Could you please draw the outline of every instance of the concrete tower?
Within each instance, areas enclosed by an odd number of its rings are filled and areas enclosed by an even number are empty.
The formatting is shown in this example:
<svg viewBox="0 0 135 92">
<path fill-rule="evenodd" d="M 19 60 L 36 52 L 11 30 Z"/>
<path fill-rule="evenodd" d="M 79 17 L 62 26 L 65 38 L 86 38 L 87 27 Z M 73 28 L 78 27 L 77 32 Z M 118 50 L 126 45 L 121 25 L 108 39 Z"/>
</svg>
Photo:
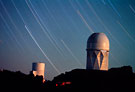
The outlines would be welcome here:
<svg viewBox="0 0 135 92">
<path fill-rule="evenodd" d="M 86 69 L 90 69 L 103 70 L 108 70 L 108 64 L 109 48 L 109 41 L 107 37 L 104 33 L 94 33 L 88 38 L 87 45 L 87 50 L 86 48 L 87 52 L 87 62 Z"/>
<path fill-rule="evenodd" d="M 34 75 L 34 76 L 38 75 L 39 76 L 43 76 L 43 80 L 44 79 L 45 67 L 45 63 L 40 63 L 42 62 L 38 63 L 40 62 L 36 63 L 32 63 L 32 72 Z"/>
</svg>

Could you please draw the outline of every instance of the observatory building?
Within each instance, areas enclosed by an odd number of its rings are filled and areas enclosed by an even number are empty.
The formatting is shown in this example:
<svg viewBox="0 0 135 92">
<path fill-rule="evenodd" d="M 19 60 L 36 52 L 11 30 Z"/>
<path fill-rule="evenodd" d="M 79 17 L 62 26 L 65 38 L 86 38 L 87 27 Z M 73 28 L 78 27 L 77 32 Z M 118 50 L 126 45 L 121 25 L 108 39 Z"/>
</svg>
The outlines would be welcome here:
<svg viewBox="0 0 135 92">
<path fill-rule="evenodd" d="M 94 33 L 88 38 L 87 45 L 87 50 L 86 48 L 87 52 L 87 60 L 86 69 L 90 69 L 101 70 L 108 70 L 108 64 L 109 48 L 109 41 L 107 37 L 104 33 Z"/>
<path fill-rule="evenodd" d="M 34 75 L 34 76 L 38 75 L 39 76 L 43 76 L 43 81 L 44 79 L 45 67 L 45 63 L 37 62 L 39 63 L 32 63 L 32 72 Z"/>
</svg>

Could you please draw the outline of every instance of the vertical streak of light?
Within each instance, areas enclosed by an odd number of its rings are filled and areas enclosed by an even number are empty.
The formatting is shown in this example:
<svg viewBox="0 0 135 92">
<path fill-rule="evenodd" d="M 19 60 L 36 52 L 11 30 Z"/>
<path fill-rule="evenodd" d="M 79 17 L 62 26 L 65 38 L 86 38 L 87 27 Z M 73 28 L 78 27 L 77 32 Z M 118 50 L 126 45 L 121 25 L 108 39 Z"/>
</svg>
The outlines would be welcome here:
<svg viewBox="0 0 135 92">
<path fill-rule="evenodd" d="M 96 26 L 92 23 L 94 22 L 89 21 L 91 24 L 90 23 L 91 27 L 89 25 L 86 20 L 80 12 L 78 9 L 77 11 L 79 11 L 79 12 L 86 22 L 91 29 L 92 29 L 92 25 L 94 27 Z M 79 2 L 79 1 L 76 0 L 77 4 L 79 7 L 80 9 L 81 7 L 81 11 L 82 9 L 84 13 L 85 12 L 84 8 L 82 6 Z M 86 17 L 90 16 L 86 13 L 84 14 L 88 16 Z M 93 30 L 93 32 L 94 32 L 94 31 Z"/>
<path fill-rule="evenodd" d="M 71 1 L 72 0 L 69 0 L 69 2 L 75 11 L 76 11 L 76 9 Z"/>
<path fill-rule="evenodd" d="M 27 31 L 35 43 L 42 53 L 46 58 L 52 66 L 57 72 L 59 75 L 60 73 L 60 72 L 52 62 L 48 57 L 44 51 L 42 49 L 34 37 L 31 33 L 26 25 L 25 26 L 25 27 Z"/>
<path fill-rule="evenodd" d="M 14 4 L 13 5 L 15 8 L 17 12 L 22 20 L 24 25 L 26 25 L 24 20 L 20 12 L 17 8 L 13 0 L 10 1 Z"/>
<path fill-rule="evenodd" d="M 2 20 L 1 21 L 3 25 L 2 25 L 4 28 L 7 28 L 7 30 L 5 30 L 5 33 L 7 34 L 10 40 L 11 40 L 16 43 L 16 46 L 17 46 L 18 52 L 20 50 L 21 47 L 20 47 L 20 44 L 18 43 L 18 41 L 16 41 L 16 38 L 14 37 L 14 35 L 12 35 L 12 33 L 10 32 L 10 29 L 9 26 L 7 24 L 3 16 L 2 16 L 2 14 L 0 13 L 0 17 Z M 8 43 L 10 43 L 8 41 L 6 42 L 7 43 L 7 46 L 10 46 Z M 7 30 L 9 30 L 9 32 Z M 12 36 L 11 35 L 12 35 Z M 19 47 L 19 48 L 18 48 Z"/>
<path fill-rule="evenodd" d="M 112 8 L 116 13 L 119 17 L 121 17 L 119 13 L 110 0 L 108 0 L 108 1 Z"/>
<path fill-rule="evenodd" d="M 65 14 L 68 19 L 72 24 L 71 25 L 75 27 L 75 28 L 79 30 L 77 26 L 76 28 L 76 24 L 75 26 L 76 23 L 73 21 L 74 20 L 70 18 L 69 13 L 66 12 L 65 8 L 63 8 L 63 6 L 62 2 L 59 1 L 58 4 L 59 2 L 61 9 L 62 7 L 62 10 Z M 80 61 L 73 55 L 70 55 L 74 58 L 76 58 L 76 61 Z M 79 65 L 81 65 L 80 63 Z M 70 0 L 69 1 L 70 3 Z M 74 7 L 73 6 L 73 8 L 74 8 Z M 66 49 L 67 49 L 67 48 L 66 47 Z M 70 49 L 70 51 L 71 51 L 71 50 Z M 73 54 L 73 53 L 72 52 L 72 54 Z"/>
<path fill-rule="evenodd" d="M 71 1 L 71 0 L 69 0 L 69 2 L 72 7 L 74 9 L 75 13 L 77 13 L 78 16 L 77 10 Z M 76 28 L 77 30 L 80 30 L 77 25 L 76 25 Z M 82 21 L 83 21 L 83 20 Z M 76 24 L 76 23 L 75 23 Z"/>
<path fill-rule="evenodd" d="M 70 49 L 65 43 L 62 39 L 61 41 L 65 47 L 73 57 L 77 62 L 79 65 L 82 65 L 73 53 Z"/>
<path fill-rule="evenodd" d="M 35 14 L 36 14 L 38 19 L 39 19 L 40 22 L 46 30 L 46 32 L 44 33 L 48 34 L 48 35 L 53 42 L 53 43 L 56 47 L 60 54 L 63 56 L 62 51 L 63 51 L 58 44 L 56 40 L 56 38 L 55 40 L 53 35 L 52 37 L 52 35 L 47 27 L 43 22 L 39 15 L 34 8 L 34 7 L 31 2 L 32 1 L 29 1 L 32 7 L 35 12 Z"/>
<path fill-rule="evenodd" d="M 71 1 L 72 0 L 69 0 L 70 5 L 71 5 L 75 12 L 76 12 L 76 8 L 75 7 Z M 76 23 L 75 22 L 75 24 L 76 24 Z M 77 26 L 77 28 L 78 28 L 78 27 Z"/>
<path fill-rule="evenodd" d="M 17 12 L 22 21 L 25 26 L 26 24 L 26 23 L 23 17 L 18 9 L 15 4 L 13 0 L 11 0 L 11 1 Z M 39 60 L 40 60 L 38 56 L 36 54 L 36 56 L 38 59 Z M 30 50 L 29 48 L 30 52 L 32 52 L 31 49 Z M 29 47 L 29 46 L 28 45 L 28 47 Z"/>
<path fill-rule="evenodd" d="M 77 23 L 74 21 L 75 20 L 71 18 L 69 13 L 66 12 L 65 8 L 62 9 L 65 14 L 66 14 L 67 18 L 69 18 L 69 22 L 70 20 L 72 24 L 71 25 L 75 27 L 73 28 L 77 29 L 75 30 L 79 32 L 80 28 L 79 30 Z M 70 1 L 72 0 L 68 0 L 71 6 L 75 12 L 76 14 L 76 10 L 72 2 Z M 62 8 L 63 3 L 62 5 L 62 2 L 59 1 L 59 2 Z M 82 49 L 81 52 L 83 53 Z M 70 6 L 69 5 L 69 7 L 70 7 Z M 77 15 L 78 15 L 78 14 L 77 13 Z M 79 18 L 80 18 L 80 17 L 79 16 Z M 82 35 L 82 37 L 83 37 L 83 36 Z"/>
<path fill-rule="evenodd" d="M 86 2 L 93 13 L 96 17 L 100 23 L 108 33 L 109 33 L 113 40 L 115 40 L 119 46 L 125 50 L 125 49 L 119 42 L 111 33 L 108 28 L 107 28 L 103 22 L 97 14 L 91 5 L 88 1 L 89 0 L 86 0 Z"/>
<path fill-rule="evenodd" d="M 8 16 L 8 17 L 13 25 L 15 29 L 19 34 L 23 40 L 24 41 L 25 41 L 22 35 L 17 27 L 14 22 L 7 10 L 4 5 L 2 1 L 0 0 L 0 2 L 5 11 Z"/>
<path fill-rule="evenodd" d="M 50 15 L 50 16 L 54 21 L 57 26 L 60 30 L 62 33 L 62 30 L 59 24 L 54 17 L 53 14 L 52 15 L 49 9 L 45 3 L 44 0 L 40 0 L 44 3 L 43 4 L 47 10 L 49 15 Z"/>
<path fill-rule="evenodd" d="M 81 14 L 79 10 L 77 10 L 77 14 L 80 16 L 82 20 L 91 32 L 94 33 L 93 29 L 90 27 L 84 18 Z"/>
<path fill-rule="evenodd" d="M 35 18 L 37 22 L 40 26 L 43 31 L 48 38 L 52 44 L 57 50 L 60 54 L 61 54 L 61 53 L 57 47 L 54 43 L 50 36 L 48 34 L 45 30 L 41 23 L 40 22 L 40 21 L 37 16 L 36 16 L 34 12 L 36 10 L 33 11 L 29 4 L 28 4 L 27 0 L 25 0 L 28 7 L 32 13 Z"/>
<path fill-rule="evenodd" d="M 43 4 L 47 10 L 49 15 L 50 15 L 50 16 L 54 21 L 57 26 L 62 33 L 62 30 L 59 24 L 56 20 L 52 13 L 50 12 L 49 7 L 48 9 L 46 2 L 45 4 L 44 0 L 40 0 L 44 3 Z M 62 48 L 59 47 L 60 50 L 64 52 Z M 52 37 L 55 41 L 56 43 L 56 40 Z M 56 44 L 59 46 L 57 42 Z M 48 32 L 49 32 L 49 31 L 48 30 Z M 50 34 L 50 36 L 51 36 L 51 35 Z M 63 53 L 63 55 L 64 55 L 64 54 Z"/>
<path fill-rule="evenodd" d="M 78 28 L 77 23 L 74 21 L 75 20 L 70 17 L 70 13 L 66 12 L 66 8 L 63 8 L 63 4 L 64 3 L 60 2 L 60 0 L 59 0 L 60 7 L 62 7 L 62 11 L 63 11 L 70 22 L 72 24 L 69 24 L 75 27 L 73 28 L 77 29 L 75 30 L 79 32 L 80 29 Z M 76 10 L 74 6 L 71 1 L 72 0 L 68 0 L 71 6 L 75 12 L 76 14 Z M 81 52 L 83 53 L 82 49 Z M 70 7 L 70 6 L 69 5 L 69 7 Z M 78 14 L 77 13 L 77 15 L 78 15 Z M 79 18 L 80 18 L 80 17 L 79 16 Z M 83 37 L 83 36 L 82 35 L 82 37 Z"/>
<path fill-rule="evenodd" d="M 117 22 L 123 30 L 131 40 L 135 42 L 135 40 L 127 31 L 119 21 L 117 21 Z"/>
<path fill-rule="evenodd" d="M 74 24 L 76 24 L 72 18 L 71 18 L 69 13 L 67 11 L 63 6 L 63 4 L 64 3 L 60 2 L 60 0 L 59 0 L 59 4 L 61 8 L 62 6 L 62 10 L 65 14 L 65 17 L 69 18 L 67 19 L 73 24 L 70 24 L 76 28 L 79 28 L 75 26 L 77 25 Z M 70 3 L 72 2 L 69 0 L 69 4 Z M 75 9 L 75 11 L 76 11 L 76 10 Z"/>
<path fill-rule="evenodd" d="M 133 12 L 135 15 L 135 10 L 130 4 L 129 6 L 130 8 Z"/>
<path fill-rule="evenodd" d="M 6 21 L 0 12 L 0 16 L 5 24 L 9 30 L 11 34 L 15 40 L 17 44 L 19 47 L 19 48 L 23 49 L 22 48 L 22 47 L 17 39 L 14 34 L 11 30 Z M 22 51 L 23 51 L 24 50 L 22 50 Z"/>
<path fill-rule="evenodd" d="M 70 25 L 74 26 L 75 29 L 77 29 L 75 30 L 79 32 L 80 29 L 78 28 L 77 23 L 73 20 L 75 19 L 71 18 L 70 13 L 65 11 L 67 11 L 66 7 L 65 9 L 62 2 L 59 1 L 61 0 L 58 0 L 61 8 L 62 8 L 62 10 L 65 14 L 65 15 L 68 19 L 70 23 Z M 75 8 L 71 1 L 72 0 L 68 0 L 71 6 L 75 12 L 76 13 L 77 13 Z M 88 29 L 89 31 L 90 26 L 88 24 Z M 82 23 L 83 21 L 80 17 L 79 15 L 79 18 L 81 19 Z M 86 28 L 87 26 L 84 22 L 84 25 L 86 25 Z M 85 23 L 89 24 L 87 22 Z M 81 51 L 83 54 L 82 50 Z M 70 7 L 70 6 L 69 5 L 69 7 Z M 78 14 L 77 15 L 78 17 Z M 71 30 L 72 30 L 72 29 L 71 28 Z M 91 31 L 91 30 L 90 29 L 90 31 Z M 81 36 L 82 36 L 82 35 L 81 34 Z"/>
</svg>

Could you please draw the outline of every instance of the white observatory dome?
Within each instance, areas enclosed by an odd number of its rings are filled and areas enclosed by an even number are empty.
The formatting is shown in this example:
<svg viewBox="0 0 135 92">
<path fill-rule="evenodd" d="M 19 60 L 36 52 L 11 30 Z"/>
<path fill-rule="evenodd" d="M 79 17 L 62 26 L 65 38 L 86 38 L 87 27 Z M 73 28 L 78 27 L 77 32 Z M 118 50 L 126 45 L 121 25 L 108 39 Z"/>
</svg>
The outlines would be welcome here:
<svg viewBox="0 0 135 92">
<path fill-rule="evenodd" d="M 103 33 L 94 33 L 88 38 L 87 45 L 87 49 L 92 49 L 101 50 L 105 50 L 109 51 L 109 40 L 105 34 Z"/>
</svg>

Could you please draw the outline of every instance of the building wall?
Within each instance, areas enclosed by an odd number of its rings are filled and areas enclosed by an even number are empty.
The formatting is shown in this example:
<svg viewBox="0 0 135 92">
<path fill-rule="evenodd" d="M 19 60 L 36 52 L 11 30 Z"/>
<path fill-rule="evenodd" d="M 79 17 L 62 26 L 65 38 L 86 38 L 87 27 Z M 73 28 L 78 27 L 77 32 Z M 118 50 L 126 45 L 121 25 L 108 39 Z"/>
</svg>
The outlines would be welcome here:
<svg viewBox="0 0 135 92">
<path fill-rule="evenodd" d="M 101 70 L 108 70 L 108 58 L 109 52 L 108 51 L 98 50 L 87 50 L 87 64 L 86 69 L 90 69 Z"/>
<path fill-rule="evenodd" d="M 32 66 L 32 71 L 35 77 L 36 75 L 40 76 L 43 76 L 44 79 L 45 67 L 45 63 L 33 63 Z"/>
</svg>

